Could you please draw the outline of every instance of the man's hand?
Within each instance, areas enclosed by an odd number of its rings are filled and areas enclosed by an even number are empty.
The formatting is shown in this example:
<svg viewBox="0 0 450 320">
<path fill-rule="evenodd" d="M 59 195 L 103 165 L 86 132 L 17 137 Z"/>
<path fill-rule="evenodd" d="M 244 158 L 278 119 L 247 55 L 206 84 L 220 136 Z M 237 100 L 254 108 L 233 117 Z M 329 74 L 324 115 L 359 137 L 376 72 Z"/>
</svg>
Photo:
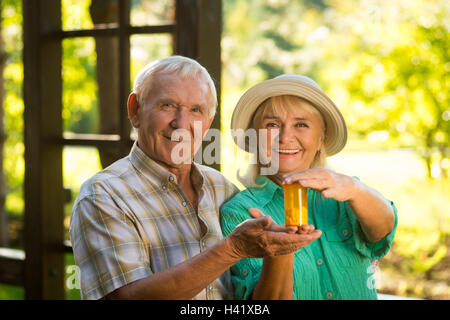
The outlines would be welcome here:
<svg viewBox="0 0 450 320">
<path fill-rule="evenodd" d="M 282 226 L 275 223 L 272 223 L 269 228 L 270 231 L 275 231 L 293 233 L 307 234 L 312 233 L 315 229 L 313 225 L 307 224 L 309 225 L 295 226 Z M 259 209 L 255 208 L 250 208 L 249 211 L 250 215 L 254 218 L 259 218 L 264 216 L 264 215 Z"/>
<path fill-rule="evenodd" d="M 270 216 L 263 216 L 261 212 L 257 209 L 253 208 L 249 210 L 250 214 L 260 217 L 253 219 L 249 219 L 238 225 L 232 233 L 227 236 L 230 243 L 230 249 L 234 255 L 240 258 L 244 258 L 248 257 L 257 258 L 289 254 L 294 252 L 306 246 L 321 236 L 321 230 L 312 231 L 311 226 L 303 228 L 299 231 L 296 227 L 287 227 L 276 224 Z"/>
</svg>

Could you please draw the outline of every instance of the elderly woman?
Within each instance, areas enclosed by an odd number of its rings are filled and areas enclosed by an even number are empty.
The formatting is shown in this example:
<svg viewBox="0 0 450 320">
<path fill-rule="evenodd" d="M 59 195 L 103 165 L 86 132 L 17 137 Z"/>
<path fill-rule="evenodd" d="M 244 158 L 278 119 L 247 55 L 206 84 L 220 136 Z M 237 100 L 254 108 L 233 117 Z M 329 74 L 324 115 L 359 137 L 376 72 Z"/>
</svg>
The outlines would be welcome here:
<svg viewBox="0 0 450 320">
<path fill-rule="evenodd" d="M 397 218 L 395 206 L 378 192 L 356 178 L 335 172 L 324 167 L 326 157 L 338 153 L 346 145 L 347 131 L 344 119 L 337 107 L 312 79 L 297 75 L 283 75 L 276 78 L 264 81 L 249 89 L 240 99 L 234 111 L 231 129 L 266 129 L 272 138 L 277 134 L 278 147 L 271 147 L 270 139 L 266 150 L 260 150 L 259 154 L 267 155 L 279 162 L 276 174 L 266 176 L 259 174 L 264 165 L 256 164 L 247 176 L 240 179 L 249 188 L 239 193 L 221 207 L 221 222 L 224 235 L 228 235 L 242 222 L 253 217 L 268 215 L 279 225 L 284 224 L 284 199 L 283 184 L 297 183 L 307 188 L 308 216 L 310 225 L 299 227 L 296 232 L 305 233 L 322 232 L 319 239 L 292 254 L 259 258 L 245 258 L 231 268 L 235 299 L 378 299 L 373 280 L 372 260 L 381 259 L 389 250 L 396 230 Z M 244 140 L 235 140 L 240 148 L 249 149 Z"/>
</svg>

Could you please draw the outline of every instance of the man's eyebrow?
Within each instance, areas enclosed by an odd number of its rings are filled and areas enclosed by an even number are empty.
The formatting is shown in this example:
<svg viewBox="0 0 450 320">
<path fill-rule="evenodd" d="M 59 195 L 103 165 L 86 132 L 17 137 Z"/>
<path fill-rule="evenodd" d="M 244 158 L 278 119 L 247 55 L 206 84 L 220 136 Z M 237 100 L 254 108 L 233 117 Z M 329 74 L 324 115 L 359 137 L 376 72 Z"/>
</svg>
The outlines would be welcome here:
<svg viewBox="0 0 450 320">
<path fill-rule="evenodd" d="M 169 102 L 171 103 L 175 103 L 175 100 L 171 99 L 173 98 L 167 97 L 163 97 L 159 98 L 157 102 L 160 103 L 165 103 Z"/>
<path fill-rule="evenodd" d="M 157 103 L 160 104 L 169 103 L 178 106 L 180 106 L 178 102 L 172 98 L 170 97 L 162 97 L 158 99 Z M 208 109 L 207 108 L 206 105 L 200 103 L 196 103 L 187 107 L 192 108 L 198 108 L 203 111 Z"/>
</svg>

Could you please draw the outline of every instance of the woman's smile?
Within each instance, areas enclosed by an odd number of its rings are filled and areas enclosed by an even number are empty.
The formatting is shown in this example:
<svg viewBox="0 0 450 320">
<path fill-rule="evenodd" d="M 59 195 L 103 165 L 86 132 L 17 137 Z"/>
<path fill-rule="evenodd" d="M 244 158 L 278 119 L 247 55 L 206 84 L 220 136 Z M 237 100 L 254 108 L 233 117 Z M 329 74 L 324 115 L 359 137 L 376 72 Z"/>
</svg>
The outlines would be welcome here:
<svg viewBox="0 0 450 320">
<path fill-rule="evenodd" d="M 279 156 L 283 156 L 287 155 L 287 156 L 291 155 L 295 155 L 301 151 L 300 148 L 289 149 L 285 148 L 278 148 L 280 149 L 274 151 L 281 155 Z"/>
</svg>

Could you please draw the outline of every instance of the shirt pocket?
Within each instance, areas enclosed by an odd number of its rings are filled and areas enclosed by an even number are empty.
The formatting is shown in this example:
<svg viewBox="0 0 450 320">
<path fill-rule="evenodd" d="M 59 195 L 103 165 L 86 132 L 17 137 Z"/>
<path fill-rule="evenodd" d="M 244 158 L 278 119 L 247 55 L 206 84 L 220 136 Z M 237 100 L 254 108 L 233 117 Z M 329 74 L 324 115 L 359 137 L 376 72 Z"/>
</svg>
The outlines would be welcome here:
<svg viewBox="0 0 450 320">
<path fill-rule="evenodd" d="M 360 265 L 364 263 L 363 258 L 356 249 L 354 242 L 353 232 L 350 226 L 346 224 L 341 225 L 325 231 L 325 235 L 327 243 L 329 249 L 328 253 L 329 255 L 328 260 L 334 262 L 338 266 L 351 267 Z"/>
</svg>

